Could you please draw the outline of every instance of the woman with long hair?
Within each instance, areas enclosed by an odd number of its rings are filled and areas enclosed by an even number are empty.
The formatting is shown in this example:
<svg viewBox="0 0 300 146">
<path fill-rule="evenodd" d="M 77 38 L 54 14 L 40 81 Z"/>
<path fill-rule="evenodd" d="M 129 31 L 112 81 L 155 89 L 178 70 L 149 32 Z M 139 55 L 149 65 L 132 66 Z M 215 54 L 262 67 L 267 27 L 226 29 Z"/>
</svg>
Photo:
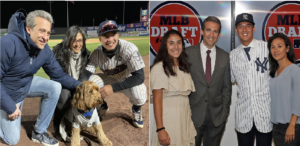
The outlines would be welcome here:
<svg viewBox="0 0 300 146">
<path fill-rule="evenodd" d="M 271 108 L 271 121 L 273 124 L 273 128 L 272 135 L 274 139 L 276 146 L 300 146 L 300 68 L 295 63 L 295 54 L 293 48 L 289 39 L 285 34 L 280 33 L 276 33 L 269 39 L 268 43 L 270 67 L 270 77 L 271 75 L 270 84 Z"/>
<path fill-rule="evenodd" d="M 75 25 L 76 26 L 71 26 L 66 33 L 64 37 L 62 42 L 53 47 L 53 52 L 56 58 L 63 70 L 71 76 L 76 79 L 78 79 L 81 72 L 85 69 L 90 53 L 88 49 L 86 47 L 86 39 L 84 31 L 79 27 Z"/>
<path fill-rule="evenodd" d="M 185 47 L 182 35 L 176 30 L 169 30 L 162 39 L 158 53 L 151 68 L 150 87 L 152 92 L 155 120 L 152 135 L 152 146 L 162 145 L 183 146 L 190 146 L 195 144 L 196 131 L 191 118 L 191 111 L 189 103 L 188 95 L 195 90 L 195 88 L 191 77 L 189 73 L 189 67 L 190 65 L 187 61 L 187 56 L 185 52 Z"/>
<path fill-rule="evenodd" d="M 77 80 L 82 81 L 80 78 L 80 75 L 84 74 L 85 68 L 86 67 L 89 60 L 90 52 L 86 47 L 86 39 L 84 31 L 79 27 L 75 25 L 76 26 L 71 26 L 67 31 L 64 37 L 62 42 L 53 47 L 53 51 L 56 58 L 56 59 L 64 71 L 72 77 Z M 61 120 L 71 105 L 71 101 L 73 96 L 74 91 L 71 91 L 63 87 L 55 110 L 54 115 L 54 119 L 53 121 L 55 132 L 56 137 L 61 140 L 60 138 L 59 129 L 59 125 Z M 97 107 L 98 110 L 100 110 L 100 107 L 103 109 L 108 108 L 106 102 L 102 106 Z"/>
</svg>

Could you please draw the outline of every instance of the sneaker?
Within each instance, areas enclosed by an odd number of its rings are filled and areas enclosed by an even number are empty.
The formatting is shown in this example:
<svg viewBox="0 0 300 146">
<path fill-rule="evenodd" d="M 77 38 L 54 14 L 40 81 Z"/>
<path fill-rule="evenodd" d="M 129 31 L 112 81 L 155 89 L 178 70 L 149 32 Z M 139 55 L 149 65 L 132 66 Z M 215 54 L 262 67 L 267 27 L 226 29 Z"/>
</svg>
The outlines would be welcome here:
<svg viewBox="0 0 300 146">
<path fill-rule="evenodd" d="M 143 122 L 142 116 L 142 112 L 141 107 L 139 110 L 135 111 L 132 106 L 132 110 L 133 120 L 134 118 L 133 122 L 134 126 L 136 126 L 138 128 L 143 128 L 144 120 Z"/>
<path fill-rule="evenodd" d="M 99 110 L 97 111 L 99 116 L 100 117 L 104 115 L 105 115 L 106 111 L 107 113 L 109 109 L 107 104 L 104 100 L 104 102 L 101 106 Z"/>
<path fill-rule="evenodd" d="M 64 140 L 61 136 L 59 129 L 59 127 L 55 128 L 54 126 L 55 135 L 53 136 L 58 140 L 64 142 Z"/>
<path fill-rule="evenodd" d="M 47 132 L 40 134 L 34 131 L 32 131 L 32 138 L 31 138 L 33 142 L 38 143 L 40 143 L 46 146 L 59 146 L 59 144 L 57 140 L 49 136 Z"/>
</svg>

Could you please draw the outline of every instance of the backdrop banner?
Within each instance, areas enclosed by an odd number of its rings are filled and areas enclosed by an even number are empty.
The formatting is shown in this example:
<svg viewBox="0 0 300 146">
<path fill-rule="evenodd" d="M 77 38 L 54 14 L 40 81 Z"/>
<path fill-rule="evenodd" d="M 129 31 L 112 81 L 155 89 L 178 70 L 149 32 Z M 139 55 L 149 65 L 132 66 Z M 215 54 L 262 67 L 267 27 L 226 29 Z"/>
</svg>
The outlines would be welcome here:
<svg viewBox="0 0 300 146">
<path fill-rule="evenodd" d="M 249 13 L 253 15 L 255 24 L 254 39 L 267 41 L 275 33 L 280 32 L 286 34 L 290 40 L 295 53 L 298 65 L 300 66 L 300 2 L 298 1 L 290 2 L 292 1 L 237 1 L 233 2 L 201 1 L 182 1 L 172 2 L 152 1 L 149 6 L 150 18 L 150 66 L 152 65 L 159 48 L 162 38 L 167 31 L 171 29 L 176 29 L 183 35 L 186 46 L 195 45 L 201 42 L 203 38 L 201 29 L 203 29 L 203 20 L 209 16 L 215 16 L 219 18 L 222 26 L 219 38 L 216 45 L 229 53 L 234 48 L 241 44 L 237 34 L 235 32 L 235 25 L 234 27 L 235 18 L 238 14 L 245 13 Z M 235 107 L 237 99 L 237 87 L 233 86 L 231 107 L 230 108 L 230 114 L 226 123 L 225 131 L 221 142 L 221 146 L 238 146 L 235 128 Z M 154 123 L 153 107 L 150 105 L 150 145 L 151 145 L 153 121 Z"/>
</svg>

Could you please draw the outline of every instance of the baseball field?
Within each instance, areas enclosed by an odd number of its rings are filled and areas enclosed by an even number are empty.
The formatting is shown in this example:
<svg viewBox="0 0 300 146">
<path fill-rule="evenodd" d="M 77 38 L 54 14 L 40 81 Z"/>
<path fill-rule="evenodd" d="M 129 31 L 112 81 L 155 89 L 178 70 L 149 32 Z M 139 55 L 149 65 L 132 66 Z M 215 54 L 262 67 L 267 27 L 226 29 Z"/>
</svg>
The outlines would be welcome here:
<svg viewBox="0 0 300 146">
<path fill-rule="evenodd" d="M 147 99 L 146 103 L 142 106 L 142 110 L 144 123 L 144 128 L 136 128 L 133 126 L 131 109 L 132 105 L 127 97 L 123 93 L 117 92 L 105 98 L 105 100 L 108 104 L 109 110 L 105 115 L 101 117 L 101 122 L 104 132 L 109 140 L 110 139 L 114 146 L 149 146 L 149 97 Z M 19 142 L 16 146 L 43 146 L 42 144 L 38 144 L 31 141 L 31 133 L 34 125 L 37 119 L 39 112 L 40 97 L 35 97 L 31 98 L 25 98 L 22 108 L 21 125 L 21 134 Z M 144 85 L 145 84 L 148 90 L 149 87 L 149 35 L 144 37 L 119 37 L 122 39 L 129 41 L 133 43 L 137 46 L 146 66 L 144 69 L 145 77 Z M 89 38 L 86 43 L 88 49 L 92 52 L 101 44 L 97 38 Z M 98 141 L 96 137 L 90 134 L 84 133 L 80 134 L 88 137 L 91 141 L 93 146 L 99 146 Z M 47 130 L 49 135 L 54 135 L 54 130 L 52 120 Z M 51 48 L 63 40 L 50 40 L 48 44 Z M 41 68 L 36 75 L 44 77 L 49 78 Z M 66 143 L 59 141 L 59 146 L 69 146 L 71 143 Z M 0 146 L 9 146 L 0 140 Z M 81 146 L 88 146 L 82 139 Z M 149 96 L 149 91 L 147 90 L 147 93 Z"/>
<path fill-rule="evenodd" d="M 143 56 L 149 54 L 149 36 L 136 36 L 134 37 L 118 37 L 121 39 L 126 40 L 130 42 L 131 42 L 137 46 L 142 57 Z M 86 46 L 88 50 L 92 53 L 101 43 L 98 38 L 90 38 L 86 40 Z M 48 45 L 49 45 L 51 49 L 56 45 L 61 42 L 62 42 L 62 39 L 52 39 L 48 41 Z M 49 79 L 48 75 L 46 74 L 42 68 L 34 75 L 42 77 Z M 100 68 L 96 69 L 99 70 L 99 69 Z"/>
</svg>

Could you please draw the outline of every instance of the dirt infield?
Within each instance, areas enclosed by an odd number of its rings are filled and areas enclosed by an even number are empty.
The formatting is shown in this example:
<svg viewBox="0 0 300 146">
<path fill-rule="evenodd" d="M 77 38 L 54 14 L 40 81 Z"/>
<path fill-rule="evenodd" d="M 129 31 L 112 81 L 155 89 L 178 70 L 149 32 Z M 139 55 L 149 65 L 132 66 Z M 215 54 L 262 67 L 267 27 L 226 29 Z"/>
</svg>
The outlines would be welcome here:
<svg viewBox="0 0 300 146">
<path fill-rule="evenodd" d="M 131 107 L 132 106 L 128 98 L 124 94 L 120 93 L 115 93 L 104 99 L 108 102 L 109 110 L 102 118 L 101 122 L 105 134 L 112 142 L 114 146 L 149 146 L 149 96 L 146 103 L 142 107 L 143 116 L 144 124 L 144 128 L 140 129 L 134 127 L 132 122 Z M 21 136 L 20 140 L 16 146 L 42 146 L 42 144 L 36 144 L 30 140 L 31 136 L 31 132 L 36 121 L 38 113 L 40 97 L 36 97 L 34 98 L 25 98 L 22 111 L 21 130 Z M 146 66 L 144 69 L 145 75 L 145 79 L 144 83 L 149 90 L 149 54 L 142 56 Z M 92 140 L 93 146 L 98 146 L 96 137 L 90 135 L 82 134 L 88 137 Z M 54 130 L 51 122 L 48 128 L 48 133 L 53 136 Z M 59 146 L 68 146 L 71 144 L 67 143 L 60 142 Z M 81 146 L 86 146 L 87 144 L 83 141 L 81 141 Z M 7 146 L 7 145 L 0 141 L 0 145 Z M 149 95 L 149 91 L 147 91 L 148 95 Z"/>
<path fill-rule="evenodd" d="M 126 40 L 139 40 L 150 39 L 148 38 L 122 38 L 122 37 L 119 39 Z M 87 38 L 86 43 L 99 43 L 99 40 L 97 39 L 88 39 Z M 54 40 L 50 40 L 47 42 L 62 42 L 62 40 L 56 40 L 58 39 Z"/>
</svg>

